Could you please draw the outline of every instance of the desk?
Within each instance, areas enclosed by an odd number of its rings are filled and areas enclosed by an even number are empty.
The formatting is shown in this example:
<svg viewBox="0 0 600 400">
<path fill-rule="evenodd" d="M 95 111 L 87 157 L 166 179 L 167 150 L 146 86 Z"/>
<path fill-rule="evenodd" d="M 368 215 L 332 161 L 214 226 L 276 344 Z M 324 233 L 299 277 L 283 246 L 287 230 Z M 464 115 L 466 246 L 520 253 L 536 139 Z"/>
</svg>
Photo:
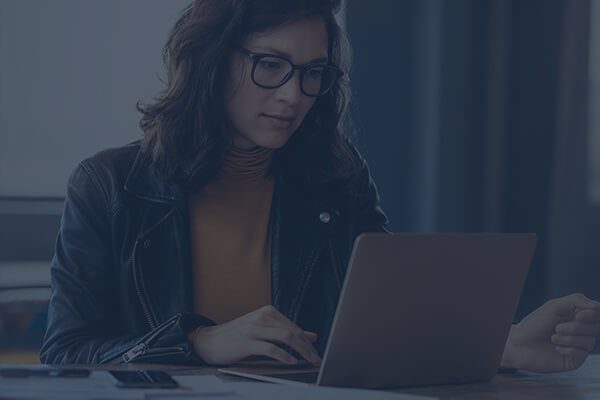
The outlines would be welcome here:
<svg viewBox="0 0 600 400">
<path fill-rule="evenodd" d="M 507 375 L 497 375 L 492 381 L 484 383 L 457 385 L 450 385 L 414 388 L 396 390 L 397 392 L 437 397 L 443 400 L 468 399 L 491 400 L 559 400 L 600 399 L 600 355 L 591 355 L 580 369 L 570 372 L 550 374 L 536 374 L 523 372 Z M 169 371 L 172 375 L 215 375 L 225 380 L 241 380 L 237 378 L 219 373 L 216 368 L 205 367 L 197 368 L 150 364 L 131 364 L 118 367 L 122 369 L 160 369 Z M 108 366 L 96 366 L 92 369 L 108 369 Z M 237 366 L 249 365 L 246 362 Z"/>
</svg>

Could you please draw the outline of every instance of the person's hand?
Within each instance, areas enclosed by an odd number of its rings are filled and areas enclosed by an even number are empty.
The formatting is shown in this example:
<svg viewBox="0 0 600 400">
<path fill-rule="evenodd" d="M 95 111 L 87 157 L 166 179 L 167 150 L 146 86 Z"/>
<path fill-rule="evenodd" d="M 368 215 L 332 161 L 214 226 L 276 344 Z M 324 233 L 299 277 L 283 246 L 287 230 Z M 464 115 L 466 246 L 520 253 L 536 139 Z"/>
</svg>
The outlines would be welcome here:
<svg viewBox="0 0 600 400">
<path fill-rule="evenodd" d="M 556 372 L 576 369 L 582 365 L 588 355 L 596 345 L 597 337 L 600 333 L 600 303 L 589 299 L 581 294 L 573 294 L 568 296 L 551 300 L 527 316 L 518 324 L 512 326 L 502 358 L 502 367 L 512 367 L 537 372 Z"/>
<path fill-rule="evenodd" d="M 312 332 L 304 331 L 284 316 L 273 306 L 265 306 L 257 310 L 229 322 L 217 326 L 200 327 L 190 333 L 188 337 L 196 354 L 208 364 L 223 365 L 234 363 L 250 356 L 266 356 L 280 361 L 286 364 L 296 364 L 298 360 L 275 344 L 287 345 L 316 367 L 321 364 L 321 359 L 312 344 L 317 340 L 317 334 Z"/>
</svg>

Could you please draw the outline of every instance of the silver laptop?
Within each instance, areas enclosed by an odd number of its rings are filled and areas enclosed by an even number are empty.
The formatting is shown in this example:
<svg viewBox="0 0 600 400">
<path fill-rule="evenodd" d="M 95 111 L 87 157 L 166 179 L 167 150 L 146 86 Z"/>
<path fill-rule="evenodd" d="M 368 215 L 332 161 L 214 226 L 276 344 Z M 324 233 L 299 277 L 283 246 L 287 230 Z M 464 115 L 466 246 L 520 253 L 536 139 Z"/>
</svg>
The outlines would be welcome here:
<svg viewBox="0 0 600 400">
<path fill-rule="evenodd" d="M 265 368 L 225 368 L 218 371 L 247 378 L 279 383 L 315 384 L 329 386 L 372 388 L 387 388 L 486 381 L 492 378 L 497 371 L 536 244 L 536 234 L 388 234 L 370 233 L 361 235 L 356 239 L 321 367 L 317 369 L 281 367 L 265 372 Z"/>
</svg>

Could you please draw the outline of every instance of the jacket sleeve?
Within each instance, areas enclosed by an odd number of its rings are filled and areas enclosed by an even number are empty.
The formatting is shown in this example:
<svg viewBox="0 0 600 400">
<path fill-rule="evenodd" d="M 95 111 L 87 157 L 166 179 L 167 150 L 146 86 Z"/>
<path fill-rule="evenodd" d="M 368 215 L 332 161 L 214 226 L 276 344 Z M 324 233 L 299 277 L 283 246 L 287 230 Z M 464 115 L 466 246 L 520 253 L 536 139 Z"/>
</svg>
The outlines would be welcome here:
<svg viewBox="0 0 600 400">
<path fill-rule="evenodd" d="M 116 363 L 133 361 L 172 362 L 176 363 L 199 362 L 187 340 L 187 333 L 198 325 L 213 325 L 213 322 L 199 315 L 190 313 L 175 315 L 151 331 L 138 333 L 124 332 L 118 326 L 117 310 L 119 306 L 116 269 L 112 248 L 111 221 L 112 214 L 107 194 L 84 160 L 69 177 L 62 218 L 56 243 L 55 254 L 51 263 L 51 280 L 52 292 L 49 304 L 47 328 L 40 354 L 40 362 L 50 364 L 89 364 Z"/>
</svg>

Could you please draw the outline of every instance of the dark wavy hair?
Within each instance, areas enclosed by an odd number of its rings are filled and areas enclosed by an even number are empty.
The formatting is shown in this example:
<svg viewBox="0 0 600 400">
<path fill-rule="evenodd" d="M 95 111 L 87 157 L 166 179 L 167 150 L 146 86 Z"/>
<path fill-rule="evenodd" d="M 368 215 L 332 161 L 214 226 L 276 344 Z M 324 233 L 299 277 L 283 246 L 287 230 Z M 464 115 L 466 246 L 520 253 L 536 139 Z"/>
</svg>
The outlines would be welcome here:
<svg viewBox="0 0 600 400">
<path fill-rule="evenodd" d="M 224 156 L 232 144 L 231 125 L 225 109 L 224 89 L 232 52 L 242 44 L 248 35 L 282 25 L 306 17 L 323 16 L 329 37 L 328 54 L 330 61 L 347 73 L 351 64 L 351 49 L 347 39 L 333 16 L 340 8 L 342 0 L 195 0 L 185 9 L 172 30 L 163 51 L 163 58 L 167 71 L 166 87 L 150 106 L 137 102 L 137 108 L 143 115 L 139 124 L 143 131 L 142 152 L 150 161 L 162 179 L 178 182 L 188 189 L 197 188 L 215 176 L 221 166 Z M 346 126 L 345 112 L 350 99 L 349 79 L 340 79 L 326 95 L 319 97 L 287 144 L 274 154 L 273 168 L 285 168 L 290 174 L 310 183 L 325 183 L 350 177 L 357 171 L 359 163 L 348 139 L 342 132 Z"/>
</svg>

